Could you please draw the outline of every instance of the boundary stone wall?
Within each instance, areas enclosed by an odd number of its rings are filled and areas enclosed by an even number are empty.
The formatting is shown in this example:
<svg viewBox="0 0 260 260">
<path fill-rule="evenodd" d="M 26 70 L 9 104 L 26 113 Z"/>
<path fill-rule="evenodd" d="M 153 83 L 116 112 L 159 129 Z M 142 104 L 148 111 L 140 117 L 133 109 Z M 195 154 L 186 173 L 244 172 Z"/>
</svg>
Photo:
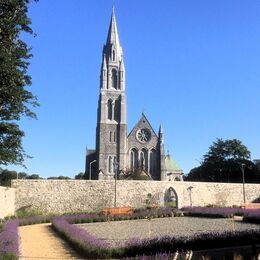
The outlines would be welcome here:
<svg viewBox="0 0 260 260">
<path fill-rule="evenodd" d="M 0 219 L 10 215 L 14 215 L 15 211 L 15 189 L 8 187 L 6 187 L 0 186 Z"/>
<path fill-rule="evenodd" d="M 56 213 L 79 211 L 90 211 L 99 210 L 105 207 L 114 207 L 115 181 L 111 180 L 98 181 L 78 180 L 12 180 L 12 187 L 15 188 L 15 210 L 28 209 L 36 209 L 43 212 Z M 117 195 L 116 206 L 124 206 L 141 207 L 145 206 L 149 194 L 151 193 L 152 201 L 164 206 L 165 195 L 170 187 L 175 190 L 178 198 L 178 208 L 191 205 L 195 206 L 204 206 L 210 204 L 214 204 L 222 206 L 226 206 L 239 205 L 243 204 L 243 191 L 242 184 L 199 182 L 153 181 L 125 181 L 119 180 L 117 183 Z M 251 202 L 255 199 L 260 197 L 260 184 L 245 184 L 246 202 Z"/>
</svg>

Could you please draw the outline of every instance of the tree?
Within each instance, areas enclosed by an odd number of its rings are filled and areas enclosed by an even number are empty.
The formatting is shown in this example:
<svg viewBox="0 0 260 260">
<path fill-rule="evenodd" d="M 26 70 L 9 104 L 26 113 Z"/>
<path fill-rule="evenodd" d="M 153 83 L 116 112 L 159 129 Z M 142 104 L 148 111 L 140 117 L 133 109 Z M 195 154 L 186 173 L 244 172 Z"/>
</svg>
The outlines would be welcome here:
<svg viewBox="0 0 260 260">
<path fill-rule="evenodd" d="M 246 146 L 242 144 L 242 142 L 236 139 L 228 140 L 218 139 L 209 147 L 209 151 L 203 156 L 203 160 L 200 166 L 192 169 L 188 175 L 184 180 L 197 181 L 227 182 L 242 182 L 242 178 L 241 165 L 245 163 L 245 182 L 256 182 L 260 181 L 257 173 L 257 169 L 255 164 L 250 160 L 250 152 Z"/>
<path fill-rule="evenodd" d="M 6 186 L 10 187 L 11 185 L 11 180 L 13 179 L 17 179 L 17 172 L 15 171 L 11 171 L 4 169 L 6 170 L 2 170 L 0 174 L 0 185 L 2 186 Z"/>
<path fill-rule="evenodd" d="M 11 180 L 16 179 L 42 179 L 38 174 L 34 174 L 28 175 L 27 173 L 23 172 L 17 172 L 13 170 L 1 169 L 0 167 L 0 185 L 3 186 L 11 186 Z"/>
<path fill-rule="evenodd" d="M 51 180 L 68 180 L 72 178 L 65 176 L 59 176 L 57 177 L 49 177 L 46 179 Z"/>
<path fill-rule="evenodd" d="M 214 164 L 220 162 L 227 161 L 231 160 L 236 161 L 248 159 L 250 158 L 250 152 L 245 145 L 243 145 L 241 141 L 236 139 L 229 140 L 217 139 L 209 148 L 209 149 L 208 153 L 203 156 L 204 158 L 204 163 Z"/>
<path fill-rule="evenodd" d="M 119 175 L 119 179 L 124 180 L 151 180 L 152 178 L 144 171 L 140 169 L 130 170 L 129 169 L 124 172 L 121 172 Z"/>
<path fill-rule="evenodd" d="M 77 179 L 85 179 L 85 173 L 81 172 L 77 174 L 77 176 L 76 174 L 74 178 Z"/>
<path fill-rule="evenodd" d="M 43 179 L 37 174 L 32 174 L 30 175 L 29 175 L 25 178 L 28 179 Z"/>
<path fill-rule="evenodd" d="M 31 85 L 31 78 L 28 74 L 29 59 L 32 57 L 31 50 L 24 41 L 21 40 L 21 33 L 25 33 L 34 34 L 30 26 L 31 21 L 27 14 L 30 0 L 0 0 L 0 164 L 6 165 L 9 164 L 20 164 L 22 165 L 26 155 L 22 145 L 22 137 L 24 136 L 24 132 L 19 128 L 18 121 L 24 116 L 31 118 L 36 118 L 35 113 L 30 109 L 38 105 L 36 97 L 25 87 Z"/>
</svg>

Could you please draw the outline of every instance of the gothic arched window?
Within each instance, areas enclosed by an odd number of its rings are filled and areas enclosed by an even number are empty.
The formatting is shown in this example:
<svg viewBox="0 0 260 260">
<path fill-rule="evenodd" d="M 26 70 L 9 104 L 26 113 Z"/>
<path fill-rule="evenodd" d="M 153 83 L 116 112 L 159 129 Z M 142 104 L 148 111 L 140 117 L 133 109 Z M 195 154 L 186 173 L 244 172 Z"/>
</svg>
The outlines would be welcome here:
<svg viewBox="0 0 260 260">
<path fill-rule="evenodd" d="M 110 98 L 107 103 L 107 107 L 108 117 L 109 120 L 112 120 L 113 114 L 113 106 L 112 101 Z"/>
<path fill-rule="evenodd" d="M 133 148 L 130 153 L 130 167 L 131 171 L 133 171 L 137 169 L 138 165 L 137 150 L 134 148 Z"/>
<path fill-rule="evenodd" d="M 113 50 L 112 53 L 112 60 L 115 61 L 115 50 Z"/>
<path fill-rule="evenodd" d="M 155 174 L 156 166 L 156 150 L 154 149 L 153 148 L 150 152 L 150 159 L 149 157 L 150 161 L 149 159 L 150 165 L 150 174 L 153 175 Z"/>
<path fill-rule="evenodd" d="M 114 136 L 113 141 L 116 142 L 116 132 L 114 132 Z"/>
<path fill-rule="evenodd" d="M 119 167 L 117 163 L 116 157 L 114 157 L 113 160 L 113 172 L 116 173 L 117 173 L 117 167 Z"/>
<path fill-rule="evenodd" d="M 117 84 L 118 86 L 117 81 L 117 73 L 116 69 L 112 69 L 112 79 L 111 77 L 112 88 L 117 89 Z"/>
<path fill-rule="evenodd" d="M 148 169 L 148 155 L 147 150 L 143 148 L 140 153 L 140 162 L 141 170 L 147 171 Z"/>
<path fill-rule="evenodd" d="M 110 173 L 113 172 L 113 160 L 112 156 L 109 156 L 108 159 L 108 170 Z"/>
<path fill-rule="evenodd" d="M 120 105 L 120 101 L 118 98 L 115 102 L 114 113 L 114 121 L 115 119 L 118 123 L 120 120 L 120 109 L 121 111 Z"/>
</svg>

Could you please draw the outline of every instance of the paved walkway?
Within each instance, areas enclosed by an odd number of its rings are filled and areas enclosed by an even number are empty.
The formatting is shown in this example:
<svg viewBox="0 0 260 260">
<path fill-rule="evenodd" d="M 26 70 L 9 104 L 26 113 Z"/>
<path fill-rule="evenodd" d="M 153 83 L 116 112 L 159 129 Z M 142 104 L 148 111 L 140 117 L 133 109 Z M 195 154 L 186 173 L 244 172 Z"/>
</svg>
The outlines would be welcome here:
<svg viewBox="0 0 260 260">
<path fill-rule="evenodd" d="M 36 260 L 45 259 L 82 259 L 73 249 L 69 248 L 68 244 L 58 237 L 55 232 L 51 229 L 50 224 L 40 224 L 36 225 L 25 226 L 19 227 L 19 232 L 21 240 L 21 255 L 20 259 Z"/>
</svg>

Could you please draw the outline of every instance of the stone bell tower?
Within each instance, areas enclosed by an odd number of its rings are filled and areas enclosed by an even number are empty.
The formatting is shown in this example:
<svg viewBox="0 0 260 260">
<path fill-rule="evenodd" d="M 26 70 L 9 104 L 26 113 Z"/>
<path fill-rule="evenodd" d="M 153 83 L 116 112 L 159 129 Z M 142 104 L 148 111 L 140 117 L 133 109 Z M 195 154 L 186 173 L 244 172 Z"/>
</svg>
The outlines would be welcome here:
<svg viewBox="0 0 260 260">
<path fill-rule="evenodd" d="M 106 43 L 103 48 L 102 57 L 102 61 L 100 77 L 100 91 L 98 105 L 98 111 L 96 133 L 96 158 L 97 160 L 96 169 L 98 173 L 98 179 L 114 179 L 116 170 L 117 167 L 118 171 L 126 170 L 127 136 L 126 109 L 125 80 L 125 71 L 122 48 L 120 45 L 116 22 L 114 10 L 113 9 Z"/>
</svg>

